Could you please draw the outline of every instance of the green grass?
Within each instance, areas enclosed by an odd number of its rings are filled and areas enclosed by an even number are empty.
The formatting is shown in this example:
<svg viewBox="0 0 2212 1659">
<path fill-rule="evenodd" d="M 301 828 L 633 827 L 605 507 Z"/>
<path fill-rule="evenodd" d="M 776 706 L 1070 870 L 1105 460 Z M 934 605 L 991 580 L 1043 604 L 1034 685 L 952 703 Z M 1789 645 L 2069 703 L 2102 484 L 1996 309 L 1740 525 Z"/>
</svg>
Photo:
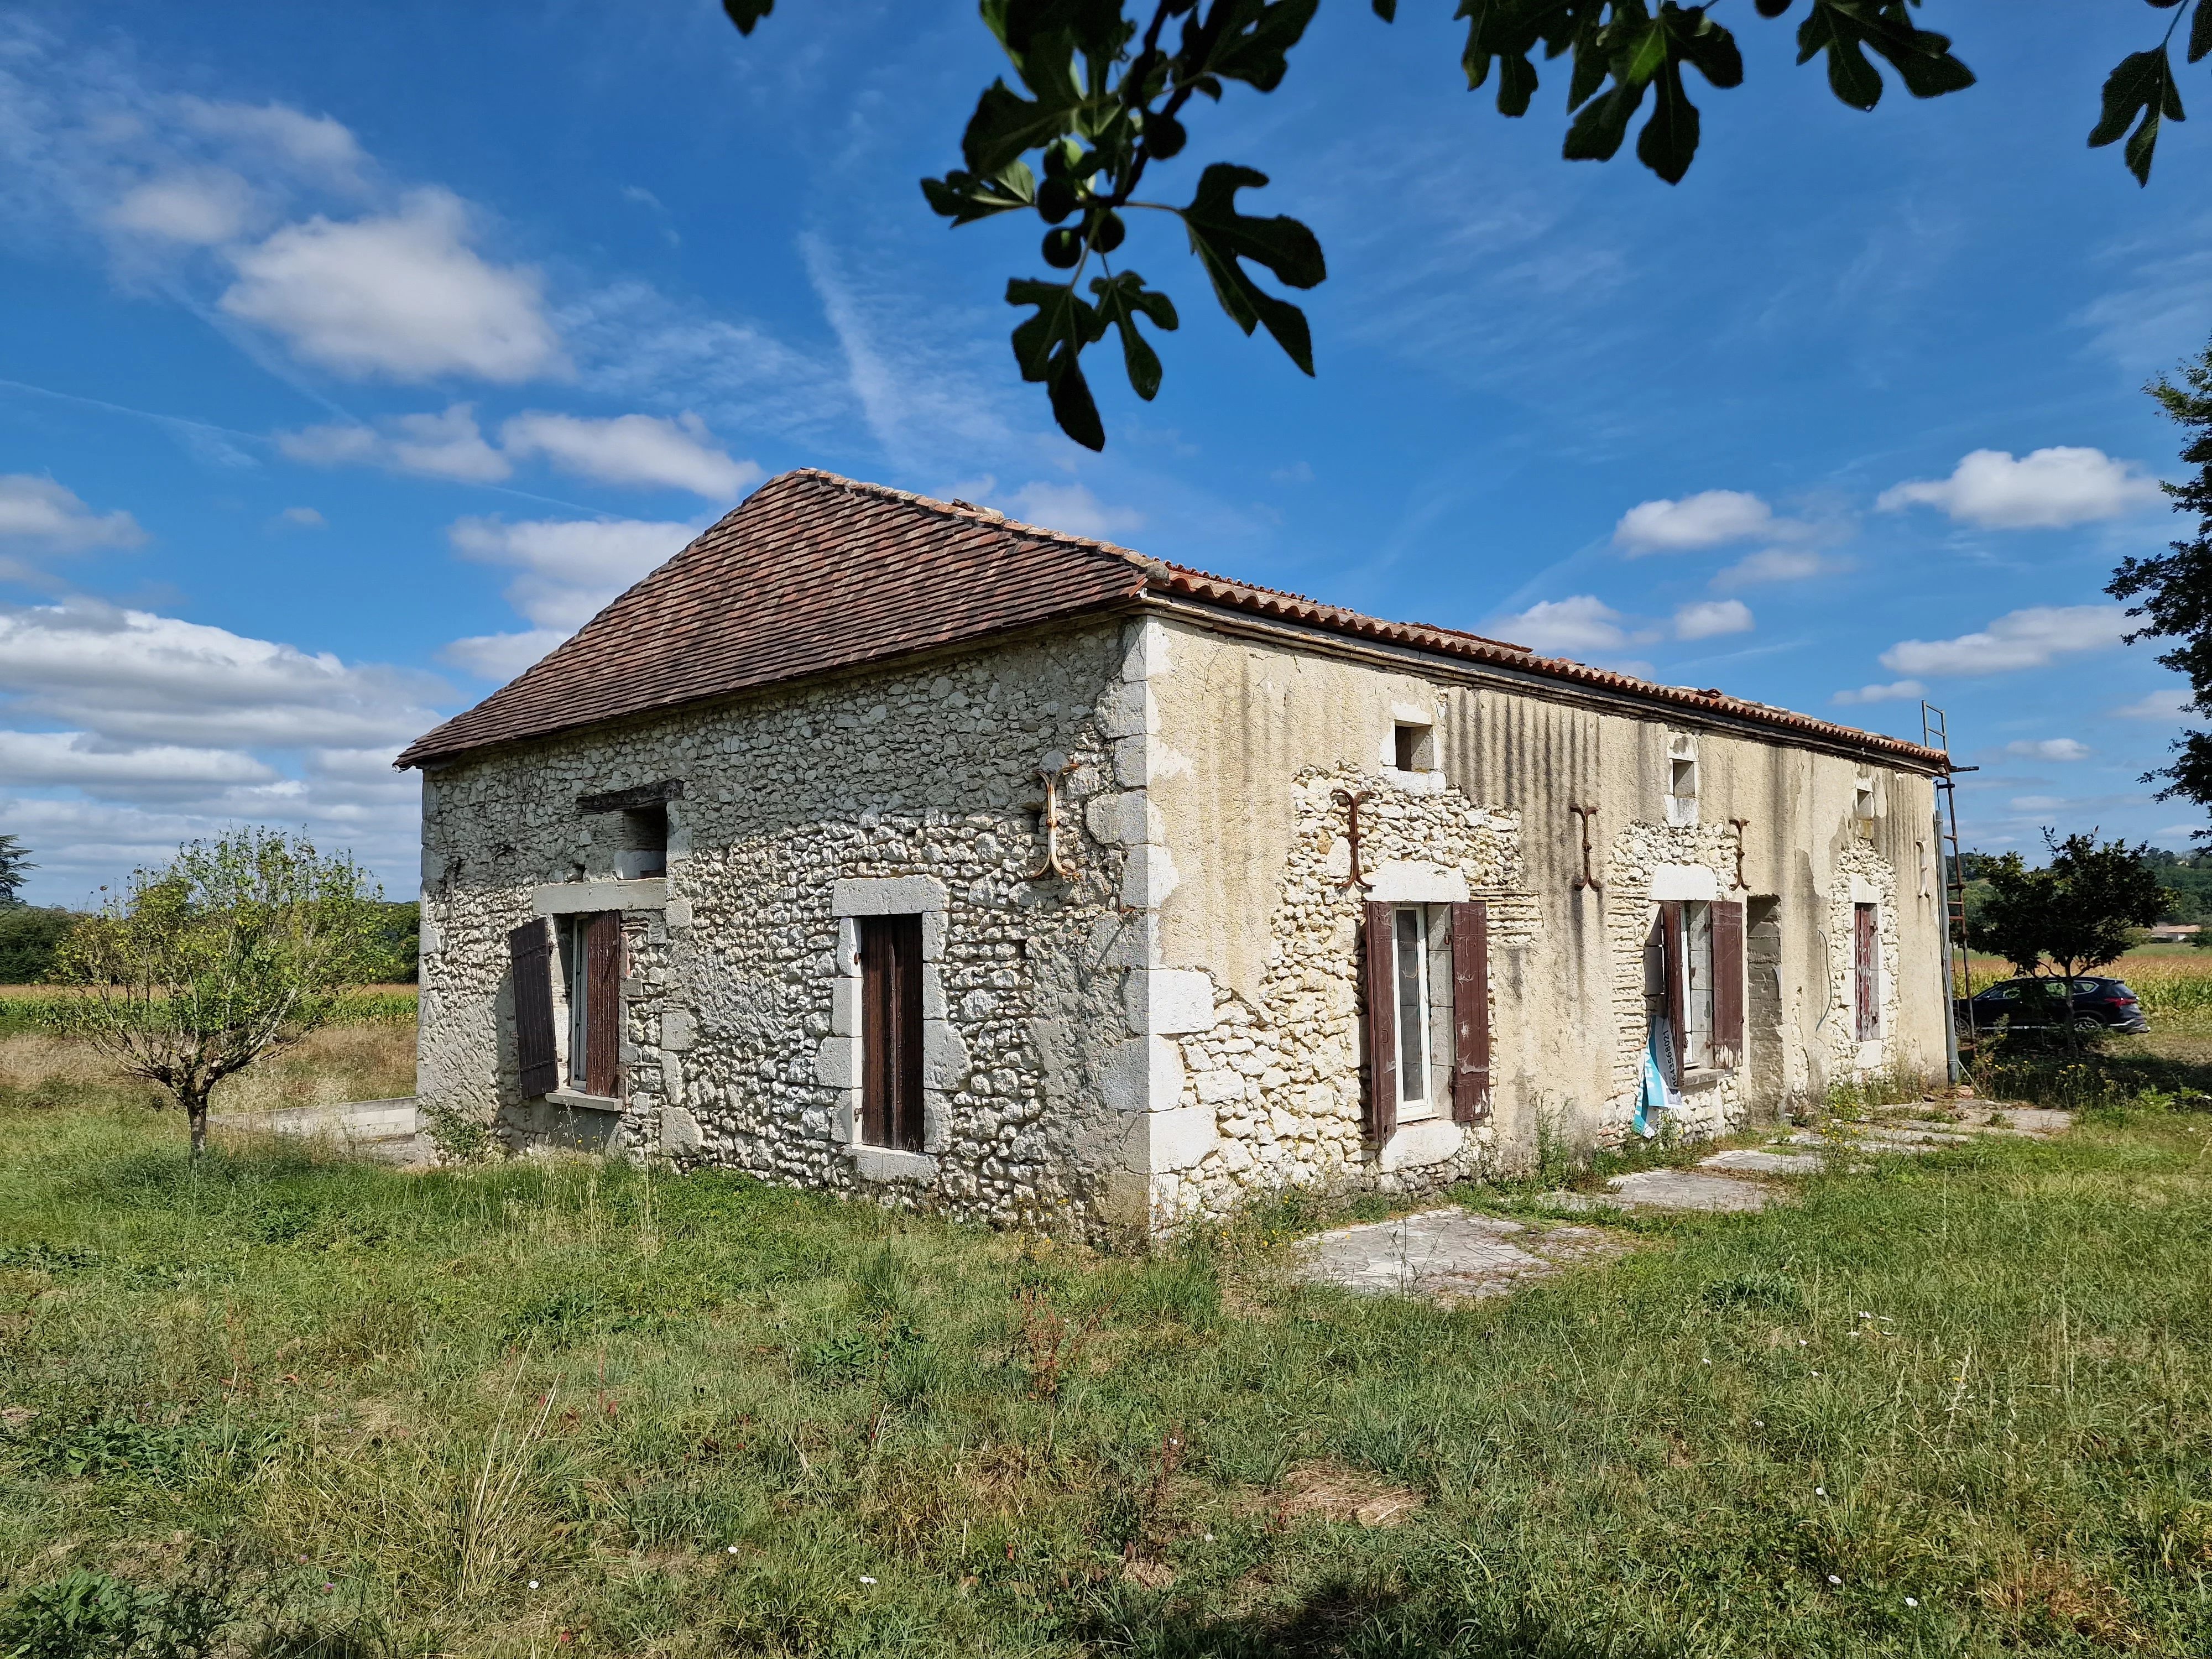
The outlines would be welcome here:
<svg viewBox="0 0 2212 1659">
<path fill-rule="evenodd" d="M 16 1109 L 0 1119 L 0 1631 L 50 1630 L 69 1597 L 235 1618 L 223 1639 L 236 1652 L 365 1654 L 1903 1655 L 2212 1650 L 2212 1115 L 2109 1111 L 2063 1142 L 1979 1145 L 1810 1183 L 1802 1206 L 1749 1217 L 1638 1223 L 1637 1253 L 1457 1311 L 1292 1287 L 1281 1269 L 1291 1213 L 1142 1258 L 1040 1244 L 711 1175 L 677 1179 L 587 1162 L 522 1162 L 415 1177 L 270 1146 L 234 1149 L 189 1169 L 174 1121 L 120 1110 Z M 1350 1511 L 1389 1491 L 1422 1500 L 1395 1525 L 1363 1528 Z"/>
<path fill-rule="evenodd" d="M 22 988 L 0 998 L 0 1039 L 17 1036 L 55 1033 L 66 1030 L 69 1004 L 73 994 L 58 988 Z M 340 1024 L 413 1024 L 416 1018 L 417 1001 L 416 988 L 410 986 L 402 988 L 370 988 L 345 995 L 332 1022 Z"/>
</svg>

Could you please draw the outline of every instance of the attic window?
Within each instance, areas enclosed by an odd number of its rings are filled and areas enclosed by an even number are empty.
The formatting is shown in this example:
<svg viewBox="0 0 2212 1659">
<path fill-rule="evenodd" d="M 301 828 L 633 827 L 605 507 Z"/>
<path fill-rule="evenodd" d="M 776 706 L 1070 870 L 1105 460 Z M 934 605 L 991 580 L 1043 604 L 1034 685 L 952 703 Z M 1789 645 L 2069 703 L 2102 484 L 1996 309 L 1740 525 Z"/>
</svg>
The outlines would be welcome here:
<svg viewBox="0 0 2212 1659">
<path fill-rule="evenodd" d="M 668 812 L 665 801 L 629 809 L 621 811 L 622 839 L 617 855 L 617 875 L 628 880 L 665 876 L 667 869 Z"/>
<path fill-rule="evenodd" d="M 1433 727 L 1404 721 L 1395 724 L 1394 758 L 1395 769 L 1404 772 L 1425 771 L 1433 769 Z"/>
<path fill-rule="evenodd" d="M 1670 824 L 1693 825 L 1698 822 L 1698 799 L 1699 793 L 1698 760 L 1695 737 L 1679 733 L 1669 736 L 1668 820 Z"/>
<path fill-rule="evenodd" d="M 1863 827 L 1870 827 L 1876 816 L 1876 803 L 1875 787 L 1871 771 L 1862 770 L 1857 775 L 1855 787 L 1854 817 Z"/>
</svg>

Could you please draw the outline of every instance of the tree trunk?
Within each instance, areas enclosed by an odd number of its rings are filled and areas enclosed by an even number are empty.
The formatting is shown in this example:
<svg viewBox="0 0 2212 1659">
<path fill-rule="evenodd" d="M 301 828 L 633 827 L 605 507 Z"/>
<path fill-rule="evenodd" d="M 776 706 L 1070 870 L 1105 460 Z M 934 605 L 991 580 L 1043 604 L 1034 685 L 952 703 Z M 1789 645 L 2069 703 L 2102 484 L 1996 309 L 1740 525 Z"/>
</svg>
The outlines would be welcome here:
<svg viewBox="0 0 2212 1659">
<path fill-rule="evenodd" d="M 206 1147 L 208 1103 L 204 1096 L 197 1098 L 187 1098 L 184 1103 L 190 1130 L 190 1157 L 196 1161 L 204 1156 Z"/>
</svg>

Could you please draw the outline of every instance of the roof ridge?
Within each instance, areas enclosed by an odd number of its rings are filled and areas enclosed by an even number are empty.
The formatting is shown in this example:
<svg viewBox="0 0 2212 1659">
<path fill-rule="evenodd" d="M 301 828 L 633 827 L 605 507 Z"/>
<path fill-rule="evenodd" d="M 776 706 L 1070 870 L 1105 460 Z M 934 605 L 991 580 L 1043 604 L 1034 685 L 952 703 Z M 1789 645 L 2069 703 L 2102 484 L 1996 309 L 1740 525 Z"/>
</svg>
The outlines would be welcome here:
<svg viewBox="0 0 2212 1659">
<path fill-rule="evenodd" d="M 821 467 L 798 467 L 775 476 L 760 486 L 764 490 L 787 478 L 801 477 L 840 487 L 851 492 L 890 501 L 952 518 L 996 526 L 1015 534 L 1109 553 L 1148 573 L 1168 567 L 1167 562 L 1106 540 L 1044 526 L 1013 518 L 1002 511 L 957 499 L 945 500 L 868 481 L 854 479 Z"/>
</svg>

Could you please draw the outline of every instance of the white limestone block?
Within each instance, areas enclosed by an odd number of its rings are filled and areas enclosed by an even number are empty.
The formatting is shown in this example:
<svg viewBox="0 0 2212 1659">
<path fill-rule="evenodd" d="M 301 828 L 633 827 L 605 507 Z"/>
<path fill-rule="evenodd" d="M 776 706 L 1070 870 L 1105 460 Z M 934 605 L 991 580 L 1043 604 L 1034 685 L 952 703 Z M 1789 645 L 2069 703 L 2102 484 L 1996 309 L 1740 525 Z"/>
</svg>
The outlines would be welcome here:
<svg viewBox="0 0 2212 1659">
<path fill-rule="evenodd" d="M 945 883 L 933 876 L 915 875 L 907 877 L 840 879 L 832 886 L 832 915 L 841 917 L 942 912 L 948 903 Z"/>
<path fill-rule="evenodd" d="M 854 1038 L 834 1036 L 823 1041 L 817 1051 L 816 1064 L 817 1081 L 824 1086 L 841 1089 L 856 1089 L 860 1086 L 860 1044 Z"/>
<path fill-rule="evenodd" d="M 1465 902 L 1469 897 L 1469 888 L 1462 871 L 1437 864 L 1413 860 L 1385 860 L 1365 872 L 1370 884 L 1367 896 L 1369 902 L 1406 904 Z"/>
<path fill-rule="evenodd" d="M 1180 881 L 1172 857 L 1164 846 L 1146 845 L 1133 848 L 1127 856 L 1120 901 L 1128 908 L 1143 909 L 1154 908 L 1164 902 Z"/>
<path fill-rule="evenodd" d="M 1100 1091 L 1108 1105 L 1121 1112 L 1158 1111 L 1173 1107 L 1181 1097 L 1184 1071 L 1178 1044 L 1158 1036 L 1139 1036 L 1121 1042 L 1109 1051 L 1100 1069 Z"/>
<path fill-rule="evenodd" d="M 1380 1152 L 1379 1165 L 1384 1172 L 1425 1166 L 1447 1160 L 1460 1152 L 1466 1136 L 1461 1126 L 1444 1118 L 1433 1118 L 1401 1125 Z"/>
<path fill-rule="evenodd" d="M 1133 845 L 1164 839 L 1164 828 L 1145 792 L 1139 788 L 1099 795 L 1090 801 L 1085 810 L 1085 822 L 1093 837 L 1109 845 Z"/>
<path fill-rule="evenodd" d="M 1164 1036 L 1201 1032 L 1212 1029 L 1215 1022 L 1213 985 L 1209 974 L 1201 969 L 1175 969 L 1156 968 L 1133 969 L 1124 978 L 1125 1019 L 1134 1034 Z"/>
<path fill-rule="evenodd" d="M 696 1034 L 695 1022 L 690 1012 L 678 1008 L 664 1011 L 661 1017 L 661 1045 L 664 1049 L 678 1053 L 686 1051 L 692 1046 Z"/>
<path fill-rule="evenodd" d="M 1671 901 L 1711 900 L 1720 896 L 1717 874 L 1709 866 L 1676 864 L 1659 864 L 1653 870 L 1649 896 L 1653 902 Z"/>
<path fill-rule="evenodd" d="M 703 1134 L 698 1121 L 691 1112 L 680 1107 L 664 1107 L 660 1112 L 659 1147 L 665 1155 L 679 1155 L 697 1152 L 703 1146 Z"/>
<path fill-rule="evenodd" d="M 1212 1108 L 1201 1106 L 1149 1113 L 1143 1121 L 1147 1140 L 1147 1169 L 1154 1173 L 1192 1168 L 1214 1151 L 1220 1139 Z"/>
</svg>

